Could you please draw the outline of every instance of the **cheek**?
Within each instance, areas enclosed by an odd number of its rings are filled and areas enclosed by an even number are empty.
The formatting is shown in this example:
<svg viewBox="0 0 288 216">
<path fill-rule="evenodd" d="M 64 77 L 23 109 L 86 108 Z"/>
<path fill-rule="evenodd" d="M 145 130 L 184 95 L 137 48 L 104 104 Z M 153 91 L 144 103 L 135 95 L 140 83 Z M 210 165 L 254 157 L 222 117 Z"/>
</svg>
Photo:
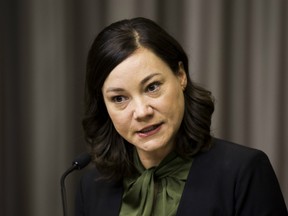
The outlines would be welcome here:
<svg viewBox="0 0 288 216">
<path fill-rule="evenodd" d="M 170 95 L 165 101 L 166 103 L 164 107 L 165 107 L 165 110 L 162 111 L 166 113 L 163 114 L 166 115 L 167 119 L 170 123 L 170 125 L 175 129 L 173 130 L 178 130 L 180 126 L 183 119 L 185 106 L 184 103 L 184 97 L 182 92 L 176 93 L 178 92 L 174 92 L 174 95 Z"/>
<path fill-rule="evenodd" d="M 165 112 L 170 113 L 170 115 L 179 117 L 179 114 L 181 117 L 181 113 L 184 112 L 184 96 L 182 90 L 180 90 L 176 88 L 176 89 L 171 91 L 164 97 L 162 101 L 163 103 L 163 107 L 165 110 Z"/>
<path fill-rule="evenodd" d="M 128 131 L 130 125 L 128 116 L 124 115 L 126 114 L 122 112 L 116 112 L 110 111 L 108 110 L 109 115 L 116 130 L 119 134 L 123 136 L 124 135 L 123 132 Z"/>
</svg>

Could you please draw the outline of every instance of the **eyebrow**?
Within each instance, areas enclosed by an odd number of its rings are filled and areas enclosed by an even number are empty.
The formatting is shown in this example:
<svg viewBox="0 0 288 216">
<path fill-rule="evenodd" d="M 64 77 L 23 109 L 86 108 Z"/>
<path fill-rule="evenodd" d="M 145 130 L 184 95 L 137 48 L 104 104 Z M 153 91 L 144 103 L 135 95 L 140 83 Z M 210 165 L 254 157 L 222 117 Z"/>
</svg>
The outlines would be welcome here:
<svg viewBox="0 0 288 216">
<path fill-rule="evenodd" d="M 142 80 L 141 80 L 140 84 L 142 85 L 146 85 L 144 84 L 146 83 L 155 76 L 160 75 L 160 73 L 154 73 L 152 74 L 151 74 L 146 77 Z M 125 89 L 116 87 L 110 87 L 105 91 L 108 92 L 121 92 L 125 91 Z"/>
<path fill-rule="evenodd" d="M 143 79 L 140 83 L 142 84 L 140 85 L 144 85 L 146 83 L 155 76 L 160 75 L 160 73 L 154 73 L 152 74 L 151 74 Z"/>
</svg>

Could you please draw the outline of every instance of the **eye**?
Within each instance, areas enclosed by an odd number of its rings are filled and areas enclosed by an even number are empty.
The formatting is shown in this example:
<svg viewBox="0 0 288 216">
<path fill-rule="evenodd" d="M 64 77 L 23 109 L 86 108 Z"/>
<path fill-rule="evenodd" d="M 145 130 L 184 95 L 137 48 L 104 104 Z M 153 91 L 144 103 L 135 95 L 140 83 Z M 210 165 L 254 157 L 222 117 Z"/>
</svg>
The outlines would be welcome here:
<svg viewBox="0 0 288 216">
<path fill-rule="evenodd" d="M 116 103 L 121 103 L 125 101 L 126 99 L 126 97 L 119 95 L 120 96 L 116 96 L 112 97 L 112 101 Z"/>
<path fill-rule="evenodd" d="M 147 89 L 148 92 L 153 92 L 157 91 L 160 87 L 160 82 L 154 82 L 150 84 L 149 84 L 146 89 Z"/>
</svg>

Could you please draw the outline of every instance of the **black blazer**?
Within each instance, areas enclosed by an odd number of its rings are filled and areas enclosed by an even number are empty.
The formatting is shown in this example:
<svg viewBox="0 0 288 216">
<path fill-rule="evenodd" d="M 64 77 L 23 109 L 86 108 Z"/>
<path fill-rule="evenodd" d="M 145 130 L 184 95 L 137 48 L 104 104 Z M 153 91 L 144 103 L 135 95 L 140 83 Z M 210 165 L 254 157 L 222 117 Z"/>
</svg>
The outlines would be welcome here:
<svg viewBox="0 0 288 216">
<path fill-rule="evenodd" d="M 215 139 L 213 147 L 207 152 L 198 154 L 193 161 L 177 212 L 177 216 L 253 216 L 288 216 L 287 209 L 276 177 L 268 158 L 263 152 L 221 140 Z M 83 176 L 76 198 L 76 216 L 114 216 L 119 215 L 123 190 L 121 182 L 107 182 L 103 180 L 94 181 L 100 175 L 95 168 Z"/>
</svg>

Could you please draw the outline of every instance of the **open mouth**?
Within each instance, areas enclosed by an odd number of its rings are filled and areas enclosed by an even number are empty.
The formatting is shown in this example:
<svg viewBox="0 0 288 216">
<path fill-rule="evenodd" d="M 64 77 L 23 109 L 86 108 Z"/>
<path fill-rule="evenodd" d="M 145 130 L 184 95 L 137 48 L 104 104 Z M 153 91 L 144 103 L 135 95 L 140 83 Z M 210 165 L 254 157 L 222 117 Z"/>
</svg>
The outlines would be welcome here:
<svg viewBox="0 0 288 216">
<path fill-rule="evenodd" d="M 161 124 L 153 125 L 145 128 L 139 131 L 138 132 L 139 136 L 144 137 L 146 137 L 152 135 L 156 133 L 160 130 L 162 123 Z"/>
<path fill-rule="evenodd" d="M 152 131 L 158 127 L 160 125 L 153 125 L 153 126 L 146 128 L 138 132 L 142 133 L 146 133 Z"/>
</svg>

